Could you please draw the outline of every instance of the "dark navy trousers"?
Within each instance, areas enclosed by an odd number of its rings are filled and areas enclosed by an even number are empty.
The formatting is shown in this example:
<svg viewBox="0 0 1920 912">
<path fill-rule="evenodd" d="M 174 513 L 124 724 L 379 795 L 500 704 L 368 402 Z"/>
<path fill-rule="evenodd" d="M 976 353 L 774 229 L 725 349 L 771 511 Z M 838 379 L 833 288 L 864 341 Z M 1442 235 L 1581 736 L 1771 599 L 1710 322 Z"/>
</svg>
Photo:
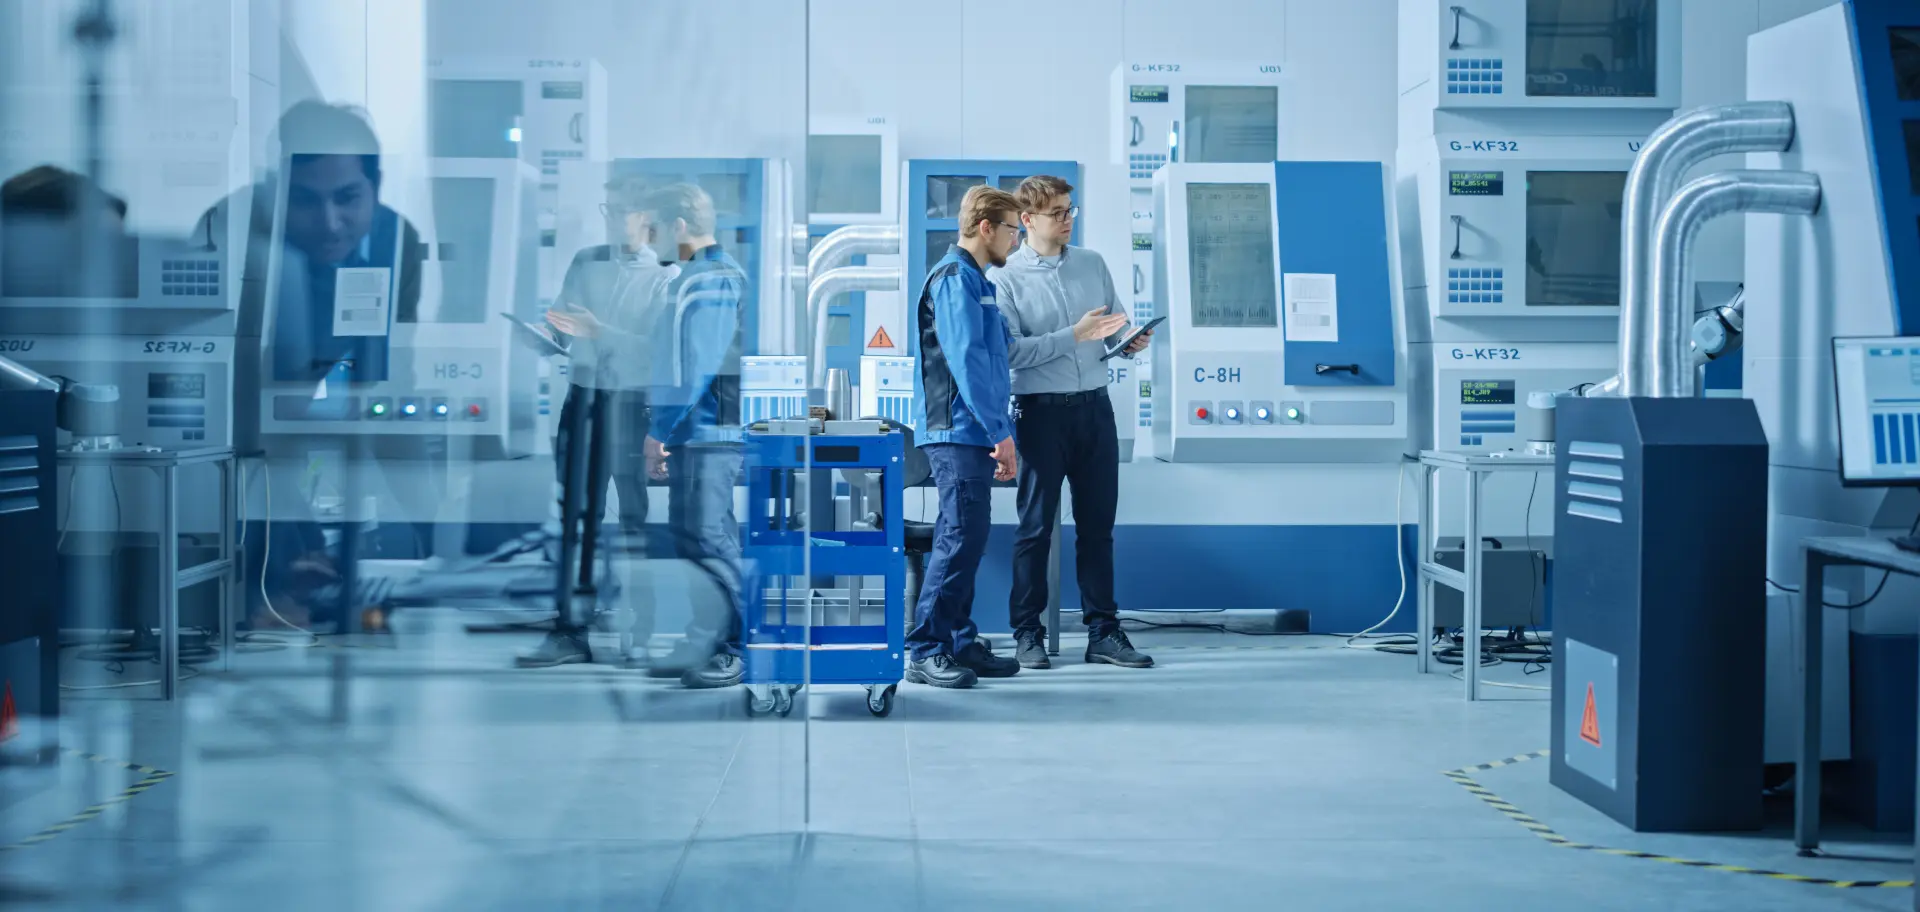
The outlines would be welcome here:
<svg viewBox="0 0 1920 912">
<path fill-rule="evenodd" d="M 1084 621 L 1091 635 L 1097 638 L 1119 628 L 1114 590 L 1113 532 L 1118 498 L 1118 443 L 1113 407 L 1104 389 L 1073 397 L 1017 396 L 1015 431 L 1019 460 L 1018 489 L 1019 526 L 1013 555 L 1013 582 L 1010 601 L 1010 622 L 1015 632 L 1040 630 L 1049 595 L 1047 573 L 1052 534 L 1058 520 L 1063 480 L 1072 486 L 1076 567 Z"/>
<path fill-rule="evenodd" d="M 906 639 L 912 660 L 919 661 L 938 654 L 955 655 L 975 640 L 978 629 L 971 617 L 977 572 L 986 548 L 991 526 L 991 495 L 995 463 L 989 448 L 960 444 L 928 444 L 921 447 L 928 458 L 940 501 L 933 548 L 925 567 L 922 592 L 916 608 L 916 624 Z"/>
</svg>

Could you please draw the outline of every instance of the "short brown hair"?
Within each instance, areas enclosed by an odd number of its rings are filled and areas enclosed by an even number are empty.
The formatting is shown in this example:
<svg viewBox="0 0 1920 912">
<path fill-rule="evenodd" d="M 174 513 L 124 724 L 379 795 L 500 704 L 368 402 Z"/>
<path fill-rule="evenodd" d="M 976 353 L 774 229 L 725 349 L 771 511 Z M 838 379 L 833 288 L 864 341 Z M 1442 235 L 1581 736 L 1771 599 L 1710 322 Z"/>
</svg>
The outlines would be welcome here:
<svg viewBox="0 0 1920 912">
<path fill-rule="evenodd" d="M 1075 187 L 1063 178 L 1051 175 L 1036 175 L 1025 178 L 1015 192 L 1023 213 L 1039 213 L 1043 207 L 1057 197 L 1070 199 Z"/>
<path fill-rule="evenodd" d="M 972 238 L 978 236 L 978 224 L 983 220 L 1002 222 L 1005 217 L 1012 216 L 1017 220 L 1021 205 L 1013 195 L 993 187 L 980 185 L 969 189 L 961 202 L 961 233 L 963 237 Z"/>
<path fill-rule="evenodd" d="M 675 219 L 685 219 L 689 235 L 696 236 L 712 235 L 716 229 L 716 217 L 714 204 L 710 196 L 698 186 L 686 183 L 675 183 L 647 193 L 642 209 L 654 217 L 655 224 L 670 225 Z"/>
</svg>

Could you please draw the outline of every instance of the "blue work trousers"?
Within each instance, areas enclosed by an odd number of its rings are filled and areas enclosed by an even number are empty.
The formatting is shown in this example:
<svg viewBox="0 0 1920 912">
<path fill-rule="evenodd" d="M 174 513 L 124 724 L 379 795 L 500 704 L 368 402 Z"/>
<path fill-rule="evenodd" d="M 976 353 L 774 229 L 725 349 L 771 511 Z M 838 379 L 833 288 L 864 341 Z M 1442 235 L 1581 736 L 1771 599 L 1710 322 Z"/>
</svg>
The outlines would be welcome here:
<svg viewBox="0 0 1920 912">
<path fill-rule="evenodd" d="M 971 617 L 978 568 L 985 552 L 991 525 L 991 493 L 995 462 L 988 448 L 962 444 L 929 444 L 921 447 L 928 459 L 939 496 L 939 515 L 935 524 L 934 545 L 925 568 L 922 591 L 916 609 L 916 625 L 906 638 L 912 660 L 919 661 L 938 654 L 954 655 L 973 642 L 979 630 Z"/>
<path fill-rule="evenodd" d="M 717 592 L 692 594 L 692 615 L 687 628 L 688 641 L 698 647 L 711 647 L 714 652 L 740 655 L 742 579 L 740 527 L 734 511 L 734 494 L 742 472 L 743 452 L 738 444 L 684 444 L 672 447 L 667 461 L 669 493 L 668 520 L 675 556 L 692 564 Z"/>
</svg>

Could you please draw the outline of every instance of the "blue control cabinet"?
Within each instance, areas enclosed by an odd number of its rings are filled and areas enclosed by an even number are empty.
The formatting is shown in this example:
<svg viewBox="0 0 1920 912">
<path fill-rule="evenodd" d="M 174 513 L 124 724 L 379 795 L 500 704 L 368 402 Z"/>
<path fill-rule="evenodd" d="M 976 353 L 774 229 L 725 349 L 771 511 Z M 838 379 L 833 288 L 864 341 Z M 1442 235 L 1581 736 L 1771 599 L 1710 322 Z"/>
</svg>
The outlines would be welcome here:
<svg viewBox="0 0 1920 912">
<path fill-rule="evenodd" d="M 912 327 L 921 289 L 931 268 L 959 238 L 959 204 L 967 190 L 980 185 L 992 185 L 1012 193 L 1026 177 L 1042 174 L 1059 175 L 1075 186 L 1073 201 L 1078 206 L 1084 197 L 1079 163 L 1066 161 L 964 160 L 908 160 L 906 183 L 907 230 L 902 243 L 906 268 L 905 303 L 908 325 Z M 918 333 L 906 328 L 908 355 L 918 356 Z M 1072 242 L 1079 245 L 1083 232 L 1076 221 Z"/>
</svg>

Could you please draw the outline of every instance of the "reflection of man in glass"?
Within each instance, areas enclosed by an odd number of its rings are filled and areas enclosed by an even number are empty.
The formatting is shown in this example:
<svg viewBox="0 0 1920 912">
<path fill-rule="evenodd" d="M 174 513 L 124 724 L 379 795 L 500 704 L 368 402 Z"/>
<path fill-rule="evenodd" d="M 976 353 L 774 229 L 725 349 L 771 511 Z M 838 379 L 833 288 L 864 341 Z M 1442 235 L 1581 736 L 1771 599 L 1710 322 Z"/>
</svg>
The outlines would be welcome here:
<svg viewBox="0 0 1920 912">
<path fill-rule="evenodd" d="M 0 260 L 7 267 L 0 279 L 0 296 L 27 298 L 93 296 L 127 298 L 138 295 L 137 242 L 124 233 L 125 201 L 106 192 L 84 175 L 51 165 L 39 165 L 0 183 Z M 97 217 L 95 239 L 91 244 L 81 236 L 86 227 L 81 217 L 89 208 Z M 82 287 L 85 278 L 93 278 L 100 287 Z M 92 268 L 93 276 L 82 275 L 83 266 Z"/>
<path fill-rule="evenodd" d="M 643 208 L 651 225 L 656 250 L 673 251 L 682 271 L 667 287 L 650 329 L 652 371 L 650 432 L 645 442 L 649 473 L 669 481 L 669 523 L 677 557 L 698 569 L 711 586 L 694 586 L 687 638 L 673 654 L 654 664 L 651 673 L 658 678 L 678 673 L 684 686 L 699 688 L 726 687 L 742 681 L 740 597 L 742 592 L 739 529 L 734 510 L 734 494 L 742 469 L 740 426 L 740 369 L 743 321 L 748 292 L 745 271 L 715 240 L 716 216 L 712 199 L 699 187 L 677 183 L 649 194 Z"/>
<path fill-rule="evenodd" d="M 569 266 L 554 310 L 546 314 L 549 325 L 571 340 L 568 388 L 553 449 L 562 498 L 572 497 L 577 509 L 585 507 L 585 535 L 596 533 L 610 479 L 618 486 L 620 530 L 630 542 L 643 541 L 650 502 L 642 446 L 650 417 L 645 388 L 651 380 L 651 322 L 664 301 L 664 289 L 679 273 L 679 266 L 665 263 L 650 245 L 652 226 L 643 207 L 646 186 L 636 178 L 609 182 L 603 210 L 611 243 L 580 251 Z M 554 629 L 536 650 L 517 659 L 521 667 L 541 667 L 591 661 L 582 618 L 556 617 Z M 574 452 L 576 423 L 585 428 L 585 440 L 591 444 L 584 491 L 567 491 L 566 476 Z M 651 630 L 651 614 L 645 606 L 636 626 L 642 635 Z"/>
</svg>

